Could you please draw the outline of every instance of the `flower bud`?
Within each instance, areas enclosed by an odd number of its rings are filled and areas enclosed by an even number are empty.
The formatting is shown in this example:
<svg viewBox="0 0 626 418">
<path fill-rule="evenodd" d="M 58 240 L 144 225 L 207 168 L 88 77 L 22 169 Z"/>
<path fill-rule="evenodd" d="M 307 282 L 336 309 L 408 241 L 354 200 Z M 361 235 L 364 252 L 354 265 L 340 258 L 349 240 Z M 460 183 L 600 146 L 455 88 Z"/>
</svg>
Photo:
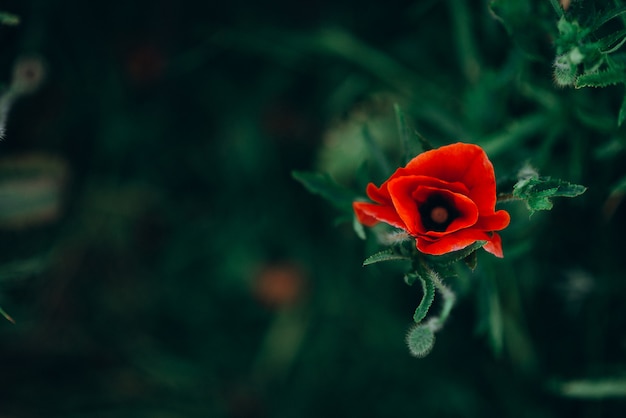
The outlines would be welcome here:
<svg viewBox="0 0 626 418">
<path fill-rule="evenodd" d="M 429 327 L 424 325 L 416 325 L 411 329 L 407 335 L 406 340 L 410 353 L 416 357 L 424 357 L 429 354 L 433 347 L 434 346 L 435 338 L 433 330 Z"/>
<path fill-rule="evenodd" d="M 555 61 L 553 65 L 554 70 L 553 73 L 555 83 L 559 86 L 562 87 L 574 85 L 578 75 L 578 70 L 577 65 L 572 62 L 571 57 L 572 53 L 566 53 L 556 57 Z M 575 53 L 574 58 L 578 57 Z"/>
</svg>

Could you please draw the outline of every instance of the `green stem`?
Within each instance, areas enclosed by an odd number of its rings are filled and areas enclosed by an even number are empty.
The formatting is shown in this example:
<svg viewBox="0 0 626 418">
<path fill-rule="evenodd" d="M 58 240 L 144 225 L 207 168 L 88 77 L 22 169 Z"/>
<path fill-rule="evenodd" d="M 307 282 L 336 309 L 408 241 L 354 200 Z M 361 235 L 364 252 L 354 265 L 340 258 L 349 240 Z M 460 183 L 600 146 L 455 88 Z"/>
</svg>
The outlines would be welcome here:
<svg viewBox="0 0 626 418">
<path fill-rule="evenodd" d="M 15 322 L 13 318 L 9 315 L 0 307 L 0 315 L 1 315 L 6 319 L 12 323 L 15 324 Z"/>
<path fill-rule="evenodd" d="M 443 306 L 439 316 L 431 318 L 426 325 L 429 328 L 434 332 L 440 330 L 443 326 L 456 302 L 456 296 L 453 291 L 443 284 L 437 273 L 427 268 L 428 280 L 432 282 L 443 298 Z"/>
<path fill-rule="evenodd" d="M 399 133 L 404 153 L 404 160 L 405 164 L 409 162 L 412 157 L 412 153 L 410 147 L 410 134 L 407 125 L 404 113 L 398 104 L 394 102 L 394 108 L 396 119 L 397 128 Z"/>
<path fill-rule="evenodd" d="M 514 201 L 520 201 L 524 199 L 522 199 L 513 195 L 512 193 L 501 193 L 497 195 L 497 199 L 496 202 L 499 203 Z"/>
</svg>

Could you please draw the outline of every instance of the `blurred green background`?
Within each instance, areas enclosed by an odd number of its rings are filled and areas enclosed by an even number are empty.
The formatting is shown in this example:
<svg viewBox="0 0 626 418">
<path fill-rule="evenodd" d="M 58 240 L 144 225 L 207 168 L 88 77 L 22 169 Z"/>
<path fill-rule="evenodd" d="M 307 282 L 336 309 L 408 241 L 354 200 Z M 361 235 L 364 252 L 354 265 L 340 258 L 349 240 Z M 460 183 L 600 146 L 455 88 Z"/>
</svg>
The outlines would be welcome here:
<svg viewBox="0 0 626 418">
<path fill-rule="evenodd" d="M 9 112 L 5 138 L 0 144 L 0 306 L 17 322 L 0 321 L 0 417 L 450 417 L 623 417 L 626 410 L 626 282 L 624 185 L 626 133 L 616 122 L 624 86 L 579 90 L 555 87 L 552 78 L 557 15 L 547 2 L 456 0 L 201 2 L 162 0 L 111 3 L 33 0 L 2 2 L 1 9 L 21 17 L 19 26 L 0 26 L 0 80 L 8 87 L 16 61 L 25 56 L 45 63 L 46 77 L 39 90 L 16 100 Z M 543 174 L 586 185 L 589 189 L 581 198 L 556 200 L 554 210 L 529 216 L 523 204 L 506 203 L 513 222 L 503 233 L 504 260 L 480 253 L 478 269 L 447 280 L 460 299 L 428 358 L 411 358 L 403 341 L 421 292 L 402 283 L 403 265 L 360 266 L 363 259 L 377 249 L 372 239 L 360 241 L 347 223 L 336 224 L 337 211 L 292 179 L 291 170 L 327 171 L 341 183 L 362 193 L 365 178 L 379 183 L 401 160 L 393 103 L 403 108 L 411 124 L 437 146 L 462 140 L 483 145 L 493 162 L 504 191 L 526 160 Z M 371 157 L 375 148 L 391 158 L 388 168 Z"/>
</svg>

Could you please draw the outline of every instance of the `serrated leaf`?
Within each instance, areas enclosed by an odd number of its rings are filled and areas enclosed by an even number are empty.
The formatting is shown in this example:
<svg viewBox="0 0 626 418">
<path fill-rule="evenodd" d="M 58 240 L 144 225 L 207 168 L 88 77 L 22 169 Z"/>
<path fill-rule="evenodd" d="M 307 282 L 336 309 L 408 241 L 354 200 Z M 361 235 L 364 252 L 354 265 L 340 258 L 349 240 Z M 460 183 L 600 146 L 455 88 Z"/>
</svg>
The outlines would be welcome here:
<svg viewBox="0 0 626 418">
<path fill-rule="evenodd" d="M 326 199 L 337 208 L 344 211 L 352 212 L 352 203 L 357 197 L 354 193 L 340 185 L 328 174 L 311 172 L 293 171 L 292 177 L 304 185 L 306 189 L 312 193 L 317 194 Z"/>
<path fill-rule="evenodd" d="M 374 254 L 365 259 L 363 263 L 363 266 L 374 264 L 379 262 L 399 260 L 410 260 L 410 257 L 403 255 L 395 253 L 393 249 L 387 249 L 389 250 L 384 250 Z"/>
<path fill-rule="evenodd" d="M 423 325 L 419 325 L 411 329 L 407 335 L 406 340 L 410 353 L 416 357 L 425 357 L 433 348 L 435 340 L 434 332 L 429 328 Z"/>
<path fill-rule="evenodd" d="M 578 77 L 575 82 L 575 88 L 592 87 L 605 87 L 611 85 L 621 84 L 626 83 L 626 70 L 622 68 L 620 69 L 602 71 L 593 73 L 583 74 Z"/>
<path fill-rule="evenodd" d="M 420 276 L 417 276 L 421 282 L 423 294 L 422 299 L 416 310 L 414 314 L 413 319 L 415 323 L 420 323 L 426 316 L 434 300 L 435 288 L 433 281 L 429 279 L 426 279 Z"/>
<path fill-rule="evenodd" d="M 531 177 L 520 180 L 513 188 L 513 195 L 518 198 L 525 201 L 531 214 L 539 210 L 550 210 L 552 206 L 551 198 L 556 197 L 575 197 L 580 195 L 586 191 L 586 187 L 579 185 L 556 179 L 552 179 L 549 177 Z"/>
</svg>

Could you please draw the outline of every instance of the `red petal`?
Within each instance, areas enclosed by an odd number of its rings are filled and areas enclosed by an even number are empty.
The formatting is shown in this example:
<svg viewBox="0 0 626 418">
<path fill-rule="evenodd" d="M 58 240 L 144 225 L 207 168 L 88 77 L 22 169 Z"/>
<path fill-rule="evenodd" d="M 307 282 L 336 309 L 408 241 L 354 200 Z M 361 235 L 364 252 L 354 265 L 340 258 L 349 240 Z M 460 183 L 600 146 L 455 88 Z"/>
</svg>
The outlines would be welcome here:
<svg viewBox="0 0 626 418">
<path fill-rule="evenodd" d="M 430 196 L 436 193 L 447 198 L 461 215 L 451 223 L 447 230 L 435 234 L 445 234 L 459 229 L 468 227 L 475 224 L 478 218 L 478 212 L 474 203 L 467 197 L 460 193 L 454 193 L 448 190 L 437 187 L 430 187 L 423 184 L 431 184 L 443 187 L 449 187 L 461 191 L 466 191 L 465 187 L 457 182 L 453 184 L 422 176 L 406 176 L 391 180 L 388 187 L 392 200 L 399 217 L 403 220 L 411 234 L 416 235 L 430 233 L 424 228 L 418 208 L 419 205 L 427 201 Z"/>
<path fill-rule="evenodd" d="M 432 194 L 436 193 L 445 197 L 459 213 L 458 217 L 451 222 L 444 232 L 440 232 L 424 229 L 422 222 L 420 225 L 419 233 L 428 235 L 433 237 L 437 237 L 454 232 L 461 229 L 471 227 L 477 222 L 479 216 L 477 208 L 474 202 L 466 196 L 458 193 L 454 193 L 444 190 L 435 189 L 426 187 L 420 187 L 414 194 L 417 201 L 425 202 Z"/>
<path fill-rule="evenodd" d="M 469 229 L 471 230 L 462 230 L 432 241 L 427 237 L 418 237 L 416 246 L 418 250 L 424 253 L 434 255 L 442 255 L 451 252 L 460 250 L 472 244 L 477 241 L 487 241 L 483 248 L 496 256 L 502 258 L 503 256 L 501 237 L 496 233 L 490 233 Z"/>
<path fill-rule="evenodd" d="M 469 196 L 477 205 L 480 213 L 493 212 L 496 200 L 495 185 L 495 176 L 493 167 L 486 154 L 479 146 L 471 144 L 456 143 L 425 152 L 420 154 L 410 161 L 404 169 L 399 169 L 393 177 L 401 175 L 418 175 L 429 176 L 449 182 L 462 182 L 469 190 Z"/>
<path fill-rule="evenodd" d="M 488 241 L 492 238 L 483 231 L 469 229 L 465 229 L 449 234 L 435 240 L 430 240 L 429 237 L 422 236 L 418 237 L 416 246 L 418 250 L 424 253 L 434 255 L 442 255 L 451 252 L 460 250 L 472 244 L 477 241 L 484 240 Z"/>
<path fill-rule="evenodd" d="M 500 210 L 491 215 L 482 215 L 479 219 L 475 226 L 477 229 L 481 229 L 487 231 L 496 231 L 501 230 L 505 228 L 509 225 L 510 221 L 510 216 L 508 212 L 504 210 Z"/>
<path fill-rule="evenodd" d="M 367 184 L 366 190 L 368 197 L 376 202 L 383 204 L 391 204 L 391 198 L 388 192 L 387 188 L 387 184 L 388 180 L 382 184 L 380 188 L 371 183 Z"/>
<path fill-rule="evenodd" d="M 375 225 L 379 222 L 384 222 L 401 229 L 407 230 L 406 226 L 402 221 L 392 206 L 384 206 L 376 204 L 363 202 L 353 202 L 353 208 L 357 217 L 357 220 L 364 225 L 370 227 Z"/>
<path fill-rule="evenodd" d="M 494 232 L 490 241 L 485 244 L 483 248 L 490 253 L 496 256 L 496 257 L 503 258 L 502 241 L 500 235 Z"/>
</svg>

